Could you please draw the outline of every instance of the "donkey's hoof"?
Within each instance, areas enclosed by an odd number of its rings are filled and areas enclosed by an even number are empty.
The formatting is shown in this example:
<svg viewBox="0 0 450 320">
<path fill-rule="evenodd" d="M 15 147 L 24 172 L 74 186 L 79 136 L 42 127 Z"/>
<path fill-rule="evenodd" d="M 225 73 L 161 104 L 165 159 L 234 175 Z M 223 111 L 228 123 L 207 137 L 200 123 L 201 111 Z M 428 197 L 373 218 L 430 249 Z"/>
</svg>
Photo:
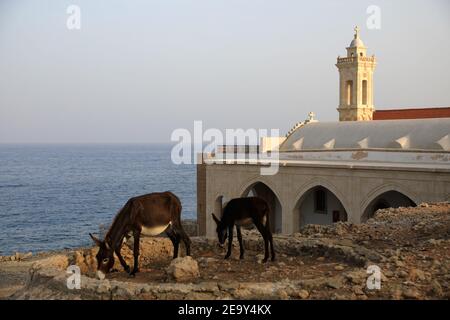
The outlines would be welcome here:
<svg viewBox="0 0 450 320">
<path fill-rule="evenodd" d="M 224 258 L 224 260 L 225 260 L 229 259 L 230 255 L 226 255 Z"/>
<path fill-rule="evenodd" d="M 124 267 L 124 270 L 125 272 L 130 274 L 131 270 L 129 266 L 125 266 L 127 267 Z"/>
<path fill-rule="evenodd" d="M 135 269 L 133 270 L 129 273 L 130 278 L 131 277 L 135 277 L 137 275 L 135 274 L 139 272 L 139 269 Z"/>
</svg>

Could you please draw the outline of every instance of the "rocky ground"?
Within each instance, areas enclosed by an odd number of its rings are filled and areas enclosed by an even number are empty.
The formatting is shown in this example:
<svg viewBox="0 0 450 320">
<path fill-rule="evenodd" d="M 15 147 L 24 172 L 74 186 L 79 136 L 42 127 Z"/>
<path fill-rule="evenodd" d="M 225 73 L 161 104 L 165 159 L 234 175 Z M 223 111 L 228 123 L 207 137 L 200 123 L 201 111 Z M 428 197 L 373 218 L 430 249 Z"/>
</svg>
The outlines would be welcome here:
<svg viewBox="0 0 450 320">
<path fill-rule="evenodd" d="M 415 208 L 386 209 L 378 211 L 374 217 L 364 224 L 338 223 L 331 226 L 310 225 L 292 236 L 275 236 L 274 241 L 278 254 L 276 262 L 262 263 L 262 239 L 256 231 L 250 230 L 244 233 L 246 255 L 244 260 L 239 260 L 239 248 L 236 239 L 232 257 L 228 260 L 222 260 L 226 250 L 218 246 L 216 241 L 193 236 L 192 255 L 193 259 L 183 258 L 171 261 L 172 247 L 167 238 L 142 238 L 140 263 L 141 271 L 135 278 L 131 278 L 116 264 L 117 272 L 110 273 L 104 281 L 95 279 L 95 259 L 96 247 L 52 253 L 45 253 L 34 256 L 20 254 L 0 259 L 0 298 L 25 299 L 208 299 L 238 298 L 245 299 L 269 298 L 274 299 L 450 299 L 450 203 L 433 204 L 423 204 Z M 73 264 L 79 265 L 82 275 L 80 290 L 68 290 L 66 284 L 66 267 Z M 367 284 L 367 268 L 374 265 L 381 271 L 381 289 L 368 289 Z M 131 240 L 122 249 L 123 255 L 132 264 Z"/>
</svg>

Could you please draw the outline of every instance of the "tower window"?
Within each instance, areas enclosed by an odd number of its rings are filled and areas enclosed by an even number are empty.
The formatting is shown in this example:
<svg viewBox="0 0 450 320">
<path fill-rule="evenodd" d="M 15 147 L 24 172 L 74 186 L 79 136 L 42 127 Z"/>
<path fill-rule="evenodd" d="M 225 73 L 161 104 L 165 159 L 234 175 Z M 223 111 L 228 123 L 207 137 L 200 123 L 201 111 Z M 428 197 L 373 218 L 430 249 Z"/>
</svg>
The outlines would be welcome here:
<svg viewBox="0 0 450 320">
<path fill-rule="evenodd" d="M 362 83 L 362 103 L 363 105 L 367 105 L 367 80 L 363 80 Z"/>
<path fill-rule="evenodd" d="M 361 51 L 360 54 L 361 58 L 363 55 L 363 53 Z"/>
<path fill-rule="evenodd" d="M 352 80 L 348 80 L 346 83 L 346 98 L 347 105 L 351 105 L 353 102 L 353 82 Z"/>
</svg>

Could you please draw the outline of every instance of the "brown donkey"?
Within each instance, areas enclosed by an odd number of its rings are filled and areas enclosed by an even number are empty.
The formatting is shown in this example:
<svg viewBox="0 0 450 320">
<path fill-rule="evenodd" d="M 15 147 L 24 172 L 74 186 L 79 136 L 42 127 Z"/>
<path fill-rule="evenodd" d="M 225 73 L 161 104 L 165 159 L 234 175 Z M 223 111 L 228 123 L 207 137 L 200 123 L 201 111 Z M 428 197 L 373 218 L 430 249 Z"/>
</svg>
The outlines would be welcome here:
<svg viewBox="0 0 450 320">
<path fill-rule="evenodd" d="M 131 198 L 119 212 L 116 216 L 112 224 L 103 241 L 90 234 L 91 237 L 99 248 L 96 258 L 98 263 L 97 270 L 97 274 L 100 279 L 104 279 L 106 274 L 110 271 L 114 264 L 114 254 L 115 252 L 121 264 L 126 272 L 133 276 L 139 271 L 138 263 L 139 251 L 139 243 L 141 234 L 153 236 L 160 234 L 165 231 L 172 242 L 174 247 L 174 258 L 178 257 L 178 251 L 180 239 L 184 242 L 186 249 L 186 255 L 190 255 L 190 240 L 181 225 L 181 211 L 182 207 L 179 198 L 171 192 L 166 191 L 161 193 L 152 193 Z M 126 236 L 132 232 L 134 239 L 134 264 L 132 271 L 121 255 L 120 250 Z"/>
<path fill-rule="evenodd" d="M 273 245 L 273 239 L 271 231 L 269 218 L 270 214 L 270 207 L 264 199 L 256 197 L 248 197 L 244 198 L 236 198 L 231 200 L 225 205 L 221 219 L 217 218 L 212 212 L 212 216 L 217 226 L 216 230 L 220 244 L 224 244 L 228 235 L 228 250 L 225 256 L 225 260 L 229 258 L 231 254 L 233 237 L 233 227 L 236 226 L 237 236 L 240 248 L 240 259 L 244 259 L 244 248 L 242 240 L 241 226 L 251 225 L 253 223 L 261 234 L 264 240 L 264 244 L 265 252 L 263 262 L 267 262 L 269 255 L 269 245 L 270 243 L 271 256 L 271 260 L 275 261 L 275 253 Z"/>
</svg>

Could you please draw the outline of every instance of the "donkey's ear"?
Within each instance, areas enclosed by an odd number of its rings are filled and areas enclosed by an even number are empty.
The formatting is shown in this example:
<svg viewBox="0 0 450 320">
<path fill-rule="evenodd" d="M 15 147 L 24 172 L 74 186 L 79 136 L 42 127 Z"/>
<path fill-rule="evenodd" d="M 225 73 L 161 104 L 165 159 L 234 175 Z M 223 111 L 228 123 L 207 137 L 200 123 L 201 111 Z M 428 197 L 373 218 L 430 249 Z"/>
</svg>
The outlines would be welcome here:
<svg viewBox="0 0 450 320">
<path fill-rule="evenodd" d="M 101 241 L 93 235 L 90 233 L 89 234 L 90 236 L 96 245 L 99 246 L 102 244 L 102 241 Z"/>
<path fill-rule="evenodd" d="M 104 242 L 105 244 L 106 249 L 109 250 L 111 249 L 111 247 L 109 243 L 110 243 L 110 238 L 108 237 L 106 237 Z"/>
<path fill-rule="evenodd" d="M 212 215 L 212 216 L 214 220 L 216 223 L 217 224 L 221 223 L 220 222 L 220 221 L 214 214 L 213 212 Z"/>
</svg>

